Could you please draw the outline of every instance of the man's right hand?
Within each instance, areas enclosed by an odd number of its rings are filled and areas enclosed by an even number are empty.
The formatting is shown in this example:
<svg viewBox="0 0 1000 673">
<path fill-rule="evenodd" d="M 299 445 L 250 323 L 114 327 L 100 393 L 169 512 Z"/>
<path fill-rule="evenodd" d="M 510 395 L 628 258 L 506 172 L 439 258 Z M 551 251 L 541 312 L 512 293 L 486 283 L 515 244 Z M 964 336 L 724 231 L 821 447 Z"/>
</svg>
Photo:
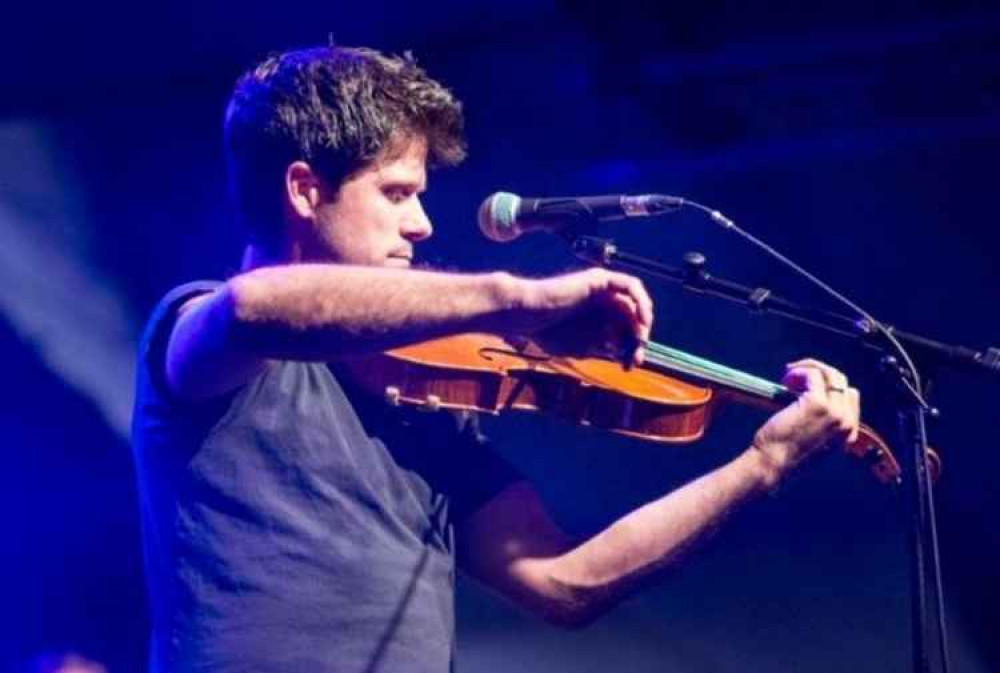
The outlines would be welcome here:
<svg viewBox="0 0 1000 673">
<path fill-rule="evenodd" d="M 512 319 L 507 329 L 512 332 L 531 336 L 550 352 L 569 355 L 614 354 L 633 364 L 642 364 L 642 347 L 649 339 L 653 321 L 653 302 L 641 281 L 634 277 L 600 268 L 591 269 L 538 280 L 522 280 Z"/>
</svg>

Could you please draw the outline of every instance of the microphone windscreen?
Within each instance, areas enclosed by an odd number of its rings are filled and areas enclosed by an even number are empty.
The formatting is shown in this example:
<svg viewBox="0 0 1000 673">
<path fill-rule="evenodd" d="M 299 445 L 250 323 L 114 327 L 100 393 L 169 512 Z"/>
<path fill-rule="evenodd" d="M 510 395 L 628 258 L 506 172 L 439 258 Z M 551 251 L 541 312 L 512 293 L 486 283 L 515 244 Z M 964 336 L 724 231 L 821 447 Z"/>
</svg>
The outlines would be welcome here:
<svg viewBox="0 0 1000 673">
<path fill-rule="evenodd" d="M 479 207 L 478 218 L 479 226 L 482 233 L 491 240 L 502 243 L 514 240 L 522 233 L 516 221 L 521 199 L 517 195 L 507 192 L 497 192 L 487 198 Z"/>
</svg>

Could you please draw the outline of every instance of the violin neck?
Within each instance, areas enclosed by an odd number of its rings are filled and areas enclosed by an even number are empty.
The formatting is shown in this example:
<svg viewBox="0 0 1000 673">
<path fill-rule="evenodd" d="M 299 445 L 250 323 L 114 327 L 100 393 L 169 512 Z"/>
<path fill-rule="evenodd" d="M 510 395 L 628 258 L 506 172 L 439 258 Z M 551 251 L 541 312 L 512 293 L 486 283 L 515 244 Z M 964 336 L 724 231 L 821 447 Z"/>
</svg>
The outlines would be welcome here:
<svg viewBox="0 0 1000 673">
<path fill-rule="evenodd" d="M 741 393 L 751 398 L 775 404 L 784 404 L 796 397 L 787 387 L 718 363 L 654 342 L 646 344 L 645 359 L 646 365 L 690 377 L 698 381 L 711 383 L 736 393 Z"/>
</svg>

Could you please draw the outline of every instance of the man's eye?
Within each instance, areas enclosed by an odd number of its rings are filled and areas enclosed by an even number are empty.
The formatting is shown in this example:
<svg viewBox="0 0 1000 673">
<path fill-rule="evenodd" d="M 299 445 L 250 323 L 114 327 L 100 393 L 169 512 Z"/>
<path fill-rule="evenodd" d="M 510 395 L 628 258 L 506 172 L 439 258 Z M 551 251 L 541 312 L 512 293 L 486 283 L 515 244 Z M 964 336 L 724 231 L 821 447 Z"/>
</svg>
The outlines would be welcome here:
<svg viewBox="0 0 1000 673">
<path fill-rule="evenodd" d="M 409 195 L 409 191 L 403 188 L 389 188 L 384 191 L 387 199 L 394 203 L 398 203 L 404 201 Z"/>
</svg>

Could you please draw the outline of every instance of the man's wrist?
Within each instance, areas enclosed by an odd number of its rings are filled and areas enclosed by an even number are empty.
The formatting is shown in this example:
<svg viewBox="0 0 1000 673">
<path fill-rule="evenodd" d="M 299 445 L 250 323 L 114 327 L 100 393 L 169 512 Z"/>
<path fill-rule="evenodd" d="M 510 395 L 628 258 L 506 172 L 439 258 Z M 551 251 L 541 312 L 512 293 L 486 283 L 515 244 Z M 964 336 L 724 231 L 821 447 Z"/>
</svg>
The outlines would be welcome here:
<svg viewBox="0 0 1000 673">
<path fill-rule="evenodd" d="M 524 303 L 525 285 L 524 280 L 516 277 L 509 273 L 501 271 L 491 272 L 487 277 L 491 293 L 498 313 L 506 313 L 520 308 Z"/>
<path fill-rule="evenodd" d="M 761 489 L 767 492 L 772 492 L 776 490 L 788 471 L 788 466 L 774 456 L 772 452 L 765 449 L 754 441 L 741 457 L 746 459 L 755 478 Z"/>
<path fill-rule="evenodd" d="M 488 315 L 484 317 L 486 321 L 481 331 L 506 335 L 527 333 L 533 330 L 532 320 L 529 316 L 534 281 L 518 277 L 506 272 L 498 271 L 487 274 L 487 285 L 492 307 Z"/>
</svg>

